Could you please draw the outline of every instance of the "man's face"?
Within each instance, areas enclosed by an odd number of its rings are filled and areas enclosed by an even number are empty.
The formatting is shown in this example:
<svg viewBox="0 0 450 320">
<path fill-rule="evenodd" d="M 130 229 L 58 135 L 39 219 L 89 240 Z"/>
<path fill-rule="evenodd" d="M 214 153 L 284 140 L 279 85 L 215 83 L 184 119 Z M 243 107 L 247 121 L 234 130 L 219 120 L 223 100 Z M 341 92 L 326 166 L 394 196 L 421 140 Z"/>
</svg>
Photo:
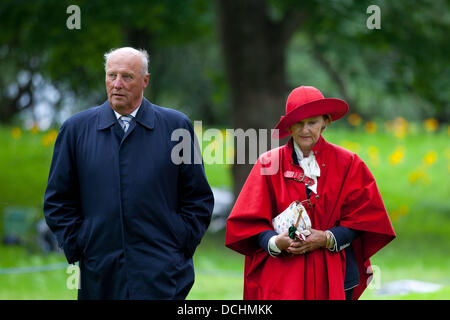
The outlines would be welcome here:
<svg viewBox="0 0 450 320">
<path fill-rule="evenodd" d="M 149 75 L 143 76 L 142 71 L 142 62 L 139 56 L 129 52 L 117 52 L 111 56 L 110 56 L 106 64 L 106 74 L 105 81 L 108 99 L 109 103 L 114 110 L 122 115 L 129 114 L 138 107 L 142 98 L 144 90 L 148 83 Z"/>
</svg>

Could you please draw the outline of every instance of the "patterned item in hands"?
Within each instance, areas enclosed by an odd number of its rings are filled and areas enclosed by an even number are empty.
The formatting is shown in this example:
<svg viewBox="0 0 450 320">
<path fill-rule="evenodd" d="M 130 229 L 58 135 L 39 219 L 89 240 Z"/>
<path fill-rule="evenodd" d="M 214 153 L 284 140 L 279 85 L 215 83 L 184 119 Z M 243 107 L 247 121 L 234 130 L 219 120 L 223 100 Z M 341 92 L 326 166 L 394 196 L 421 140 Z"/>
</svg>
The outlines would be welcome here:
<svg viewBox="0 0 450 320">
<path fill-rule="evenodd" d="M 288 231 L 291 238 L 295 234 L 298 238 L 302 240 L 306 239 L 305 235 L 306 236 L 310 234 L 311 225 L 311 221 L 308 215 L 306 210 L 300 201 L 294 201 L 281 213 L 271 220 L 275 231 L 279 234 Z"/>
</svg>

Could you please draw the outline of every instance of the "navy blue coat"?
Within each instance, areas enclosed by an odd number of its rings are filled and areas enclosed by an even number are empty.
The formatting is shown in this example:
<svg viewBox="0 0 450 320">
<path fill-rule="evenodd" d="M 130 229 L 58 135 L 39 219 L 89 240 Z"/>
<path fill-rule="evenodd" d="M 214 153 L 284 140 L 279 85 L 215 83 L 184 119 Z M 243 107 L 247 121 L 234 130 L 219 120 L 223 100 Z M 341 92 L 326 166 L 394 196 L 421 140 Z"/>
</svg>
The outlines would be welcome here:
<svg viewBox="0 0 450 320">
<path fill-rule="evenodd" d="M 69 263 L 80 262 L 80 282 L 79 299 L 184 299 L 194 283 L 193 254 L 209 224 L 214 203 L 213 195 L 204 172 L 203 164 L 187 163 L 176 164 L 171 159 L 172 148 L 184 138 L 172 140 L 172 133 L 175 129 L 184 128 L 194 137 L 192 125 L 188 118 L 180 112 L 154 105 L 144 98 L 134 120 L 125 134 L 107 100 L 103 105 L 80 112 L 68 119 L 61 127 L 55 146 L 44 202 L 44 214 L 48 225 L 56 235 Z M 195 138 L 186 142 L 192 148 L 192 161 L 194 156 Z"/>
</svg>

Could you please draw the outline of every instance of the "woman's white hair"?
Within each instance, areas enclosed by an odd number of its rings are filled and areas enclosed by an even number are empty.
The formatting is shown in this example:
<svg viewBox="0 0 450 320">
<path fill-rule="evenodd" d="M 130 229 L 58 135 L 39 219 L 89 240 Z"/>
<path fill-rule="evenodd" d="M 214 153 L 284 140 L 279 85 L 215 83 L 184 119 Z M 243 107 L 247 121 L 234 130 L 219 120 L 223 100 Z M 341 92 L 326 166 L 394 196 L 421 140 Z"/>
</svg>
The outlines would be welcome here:
<svg viewBox="0 0 450 320">
<path fill-rule="evenodd" d="M 120 48 L 112 49 L 104 54 L 104 59 L 105 73 L 106 71 L 106 65 L 108 61 L 109 58 L 116 53 L 121 52 L 126 52 L 134 54 L 140 57 L 141 58 L 142 66 L 142 74 L 144 77 L 149 74 L 148 71 L 149 60 L 149 56 L 146 50 L 144 49 L 137 49 L 130 47 L 124 47 Z"/>
</svg>

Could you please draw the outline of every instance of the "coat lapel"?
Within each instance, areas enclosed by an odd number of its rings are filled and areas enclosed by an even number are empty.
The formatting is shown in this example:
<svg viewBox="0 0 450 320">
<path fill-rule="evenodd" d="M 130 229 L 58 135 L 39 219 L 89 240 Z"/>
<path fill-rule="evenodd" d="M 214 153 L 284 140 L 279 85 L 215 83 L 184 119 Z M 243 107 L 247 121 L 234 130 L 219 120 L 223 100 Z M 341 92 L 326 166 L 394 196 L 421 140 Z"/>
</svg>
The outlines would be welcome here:
<svg viewBox="0 0 450 320">
<path fill-rule="evenodd" d="M 111 130 L 115 135 L 118 139 L 121 143 L 124 137 L 125 133 L 123 129 L 117 120 L 116 123 L 112 126 Z"/>
<path fill-rule="evenodd" d="M 138 124 L 150 130 L 154 129 L 155 123 L 155 113 L 152 104 L 145 98 L 143 98 L 141 105 L 136 115 L 135 120 L 131 122 L 130 127 L 125 134 L 117 119 L 108 101 L 106 101 L 100 106 L 100 110 L 98 115 L 97 130 L 104 130 L 108 128 L 113 127 L 111 129 L 121 142 L 127 138 L 134 130 Z"/>
<path fill-rule="evenodd" d="M 155 123 L 155 112 L 152 104 L 145 98 L 143 98 L 141 105 L 141 106 L 138 111 L 135 119 L 137 123 L 147 128 L 148 129 L 154 129 Z"/>
<path fill-rule="evenodd" d="M 114 112 L 108 102 L 109 101 L 105 101 L 100 107 L 99 113 L 98 115 L 97 130 L 102 130 L 106 129 L 110 127 L 116 123 L 118 123 L 116 118 Z"/>
</svg>

